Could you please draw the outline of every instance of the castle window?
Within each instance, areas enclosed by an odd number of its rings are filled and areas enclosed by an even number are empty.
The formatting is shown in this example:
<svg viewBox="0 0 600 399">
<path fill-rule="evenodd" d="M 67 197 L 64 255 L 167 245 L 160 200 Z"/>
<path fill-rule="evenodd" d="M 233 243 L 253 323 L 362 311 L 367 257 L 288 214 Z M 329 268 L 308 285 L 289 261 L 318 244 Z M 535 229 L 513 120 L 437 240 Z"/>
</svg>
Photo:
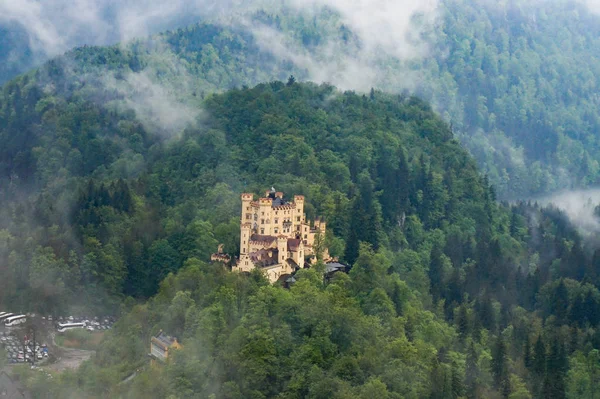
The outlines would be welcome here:
<svg viewBox="0 0 600 399">
<path fill-rule="evenodd" d="M 278 224 L 278 219 L 277 217 L 274 221 L 275 224 Z"/>
<path fill-rule="evenodd" d="M 261 219 L 261 224 L 264 224 L 265 222 L 265 220 L 263 219 Z"/>
<path fill-rule="evenodd" d="M 304 236 L 305 240 L 307 238 L 307 234 L 305 234 Z"/>
<path fill-rule="evenodd" d="M 264 212 L 262 212 L 261 215 L 264 216 Z"/>
<path fill-rule="evenodd" d="M 260 230 L 260 234 L 263 235 L 264 235 L 264 228 L 261 228 Z"/>
<path fill-rule="evenodd" d="M 275 235 L 276 234 L 278 233 L 278 229 L 276 227 L 274 230 Z"/>
<path fill-rule="evenodd" d="M 297 216 L 297 220 L 299 223 L 300 219 L 300 216 Z"/>
</svg>

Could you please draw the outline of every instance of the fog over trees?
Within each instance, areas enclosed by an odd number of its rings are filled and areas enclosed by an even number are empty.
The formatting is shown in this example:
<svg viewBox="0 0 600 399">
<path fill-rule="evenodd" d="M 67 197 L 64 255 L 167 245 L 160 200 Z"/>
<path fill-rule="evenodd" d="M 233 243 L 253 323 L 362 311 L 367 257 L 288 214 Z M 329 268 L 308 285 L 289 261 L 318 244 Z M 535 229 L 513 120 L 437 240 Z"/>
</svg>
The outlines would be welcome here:
<svg viewBox="0 0 600 399">
<path fill-rule="evenodd" d="M 113 314 L 119 318 L 92 358 L 77 369 L 49 376 L 14 365 L 9 370 L 37 398 L 424 398 L 590 398 L 598 396 L 600 335 L 600 206 L 596 191 L 575 191 L 596 184 L 599 173 L 597 85 L 600 18 L 592 4 L 566 1 L 475 1 L 407 2 L 401 11 L 395 2 L 290 1 L 283 3 L 245 1 L 226 3 L 180 1 L 160 9 L 157 2 L 82 1 L 65 10 L 60 2 L 0 4 L 0 143 L 0 308 L 44 314 Z M 322 262 L 297 272 L 293 286 L 271 285 L 259 271 L 235 274 L 209 258 L 220 243 L 234 257 L 239 250 L 241 192 L 261 193 L 273 186 L 289 195 L 305 195 L 307 218 L 323 217 L 328 223 L 324 244 L 350 271 L 325 277 Z M 167 363 L 151 368 L 147 357 L 150 339 L 162 331 L 178 338 L 184 350 L 175 350 Z"/>
</svg>

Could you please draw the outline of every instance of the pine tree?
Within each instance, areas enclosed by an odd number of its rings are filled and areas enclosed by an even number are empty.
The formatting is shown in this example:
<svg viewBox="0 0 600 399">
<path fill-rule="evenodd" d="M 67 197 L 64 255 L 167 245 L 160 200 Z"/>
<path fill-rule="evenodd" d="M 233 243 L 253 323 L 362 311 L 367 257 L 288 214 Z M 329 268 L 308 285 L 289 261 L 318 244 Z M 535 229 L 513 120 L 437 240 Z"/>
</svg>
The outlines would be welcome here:
<svg viewBox="0 0 600 399">
<path fill-rule="evenodd" d="M 477 389 L 477 383 L 479 376 L 478 360 L 478 356 L 474 346 L 474 342 L 470 342 L 467 352 L 466 363 L 465 379 L 466 393 L 467 397 L 471 398 L 475 398 Z"/>
<path fill-rule="evenodd" d="M 554 306 L 556 318 L 559 325 L 566 322 L 568 306 L 569 304 L 568 297 L 568 293 L 563 279 L 561 279 L 555 290 L 554 295 Z"/>
<path fill-rule="evenodd" d="M 376 250 L 379 245 L 379 234 L 381 226 L 381 217 L 378 208 L 378 204 L 373 191 L 373 183 L 368 174 L 364 172 L 359 178 L 359 193 L 354 199 L 353 203 L 345 254 L 345 260 L 351 264 L 358 258 L 360 242 L 365 242 L 370 244 Z"/>
<path fill-rule="evenodd" d="M 457 399 L 463 396 L 464 390 L 462 379 L 458 370 L 458 367 L 455 361 L 454 363 L 453 361 L 451 369 L 451 396 L 453 399 Z"/>
<path fill-rule="evenodd" d="M 524 366 L 530 371 L 533 365 L 533 360 L 531 354 L 530 341 L 529 334 L 526 334 L 523 352 Z"/>
<path fill-rule="evenodd" d="M 564 345 L 555 337 L 552 341 L 546 360 L 546 377 L 544 380 L 544 385 L 542 391 L 547 399 L 561 399 L 565 398 L 566 392 L 565 378 L 568 367 L 568 361 L 564 347 Z"/>
<path fill-rule="evenodd" d="M 464 302 L 460 307 L 459 310 L 458 318 L 457 323 L 458 329 L 461 339 L 462 340 L 463 340 L 467 337 L 469 332 L 468 317 L 467 307 L 466 306 Z"/>
<path fill-rule="evenodd" d="M 360 244 L 358 229 L 361 229 L 360 215 L 356 212 L 360 213 L 360 209 L 355 206 L 351 209 L 353 209 L 349 227 L 344 256 L 344 259 L 352 266 L 358 257 Z M 355 202 L 357 201 L 355 198 Z"/>
<path fill-rule="evenodd" d="M 496 388 L 501 392 L 506 392 L 506 386 L 509 385 L 508 375 L 506 347 L 503 337 L 499 335 L 496 341 L 496 343 L 493 349 L 492 360 L 492 371 L 494 378 L 494 383 Z"/>
<path fill-rule="evenodd" d="M 540 379 L 545 374 L 546 366 L 546 349 L 543 341 L 541 335 L 539 335 L 534 346 L 534 353 L 532 361 L 532 370 L 534 374 Z"/>
<path fill-rule="evenodd" d="M 431 251 L 429 273 L 428 272 L 430 283 L 430 291 L 435 303 L 441 298 L 444 279 L 444 274 L 442 256 L 442 251 L 438 246 L 434 246 Z"/>
<path fill-rule="evenodd" d="M 491 299 L 488 294 L 485 294 L 479 302 L 479 315 L 481 322 L 482 326 L 490 331 L 495 331 L 496 327 L 496 321 L 495 314 Z"/>
</svg>

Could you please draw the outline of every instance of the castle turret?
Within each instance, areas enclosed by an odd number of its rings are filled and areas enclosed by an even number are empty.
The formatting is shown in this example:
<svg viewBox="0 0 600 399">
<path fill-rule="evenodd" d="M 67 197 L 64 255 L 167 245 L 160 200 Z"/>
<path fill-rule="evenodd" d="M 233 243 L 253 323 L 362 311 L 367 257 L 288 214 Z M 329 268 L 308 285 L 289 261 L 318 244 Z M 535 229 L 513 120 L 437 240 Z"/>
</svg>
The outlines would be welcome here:
<svg viewBox="0 0 600 399">
<path fill-rule="evenodd" d="M 284 235 L 279 235 L 277 239 L 278 259 L 279 263 L 284 263 L 287 257 L 287 237 Z"/>
<path fill-rule="evenodd" d="M 304 201 L 305 199 L 303 195 L 295 195 L 294 198 L 294 203 L 296 206 L 296 213 L 299 215 L 303 215 L 304 209 Z"/>
<path fill-rule="evenodd" d="M 241 220 L 241 224 L 247 223 L 252 221 L 253 210 L 252 205 L 253 198 L 253 194 L 249 193 L 245 193 L 241 194 L 242 207 Z"/>
<path fill-rule="evenodd" d="M 247 255 L 249 251 L 249 242 L 251 234 L 251 230 L 252 228 L 250 223 L 244 223 L 241 225 L 240 244 L 240 255 Z"/>
</svg>

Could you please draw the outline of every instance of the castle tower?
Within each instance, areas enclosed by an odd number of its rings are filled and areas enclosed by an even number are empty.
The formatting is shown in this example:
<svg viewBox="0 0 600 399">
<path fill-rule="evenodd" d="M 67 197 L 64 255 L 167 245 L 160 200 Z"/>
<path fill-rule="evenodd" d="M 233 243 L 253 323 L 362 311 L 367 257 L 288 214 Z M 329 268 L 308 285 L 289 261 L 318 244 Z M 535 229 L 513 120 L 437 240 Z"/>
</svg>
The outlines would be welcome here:
<svg viewBox="0 0 600 399">
<path fill-rule="evenodd" d="M 283 235 L 279 235 L 277 239 L 278 258 L 278 262 L 282 264 L 284 263 L 287 257 L 287 237 Z"/>
<path fill-rule="evenodd" d="M 249 241 L 251 236 L 251 232 L 252 228 L 250 223 L 244 223 L 241 225 L 240 244 L 240 257 L 247 255 L 249 252 L 249 248 L 250 246 Z"/>
<path fill-rule="evenodd" d="M 271 235 L 272 210 L 273 198 L 270 197 L 266 198 L 259 198 L 258 230 L 258 234 L 263 235 Z"/>
<path fill-rule="evenodd" d="M 249 193 L 242 193 L 241 196 L 242 205 L 241 220 L 241 224 L 248 223 L 252 221 L 253 213 L 252 200 L 253 202 L 253 194 Z"/>
<path fill-rule="evenodd" d="M 305 199 L 303 195 L 295 195 L 294 198 L 294 203 L 296 207 L 295 211 L 296 215 L 301 217 L 301 222 L 303 223 L 305 222 L 304 207 L 304 201 Z"/>
</svg>

